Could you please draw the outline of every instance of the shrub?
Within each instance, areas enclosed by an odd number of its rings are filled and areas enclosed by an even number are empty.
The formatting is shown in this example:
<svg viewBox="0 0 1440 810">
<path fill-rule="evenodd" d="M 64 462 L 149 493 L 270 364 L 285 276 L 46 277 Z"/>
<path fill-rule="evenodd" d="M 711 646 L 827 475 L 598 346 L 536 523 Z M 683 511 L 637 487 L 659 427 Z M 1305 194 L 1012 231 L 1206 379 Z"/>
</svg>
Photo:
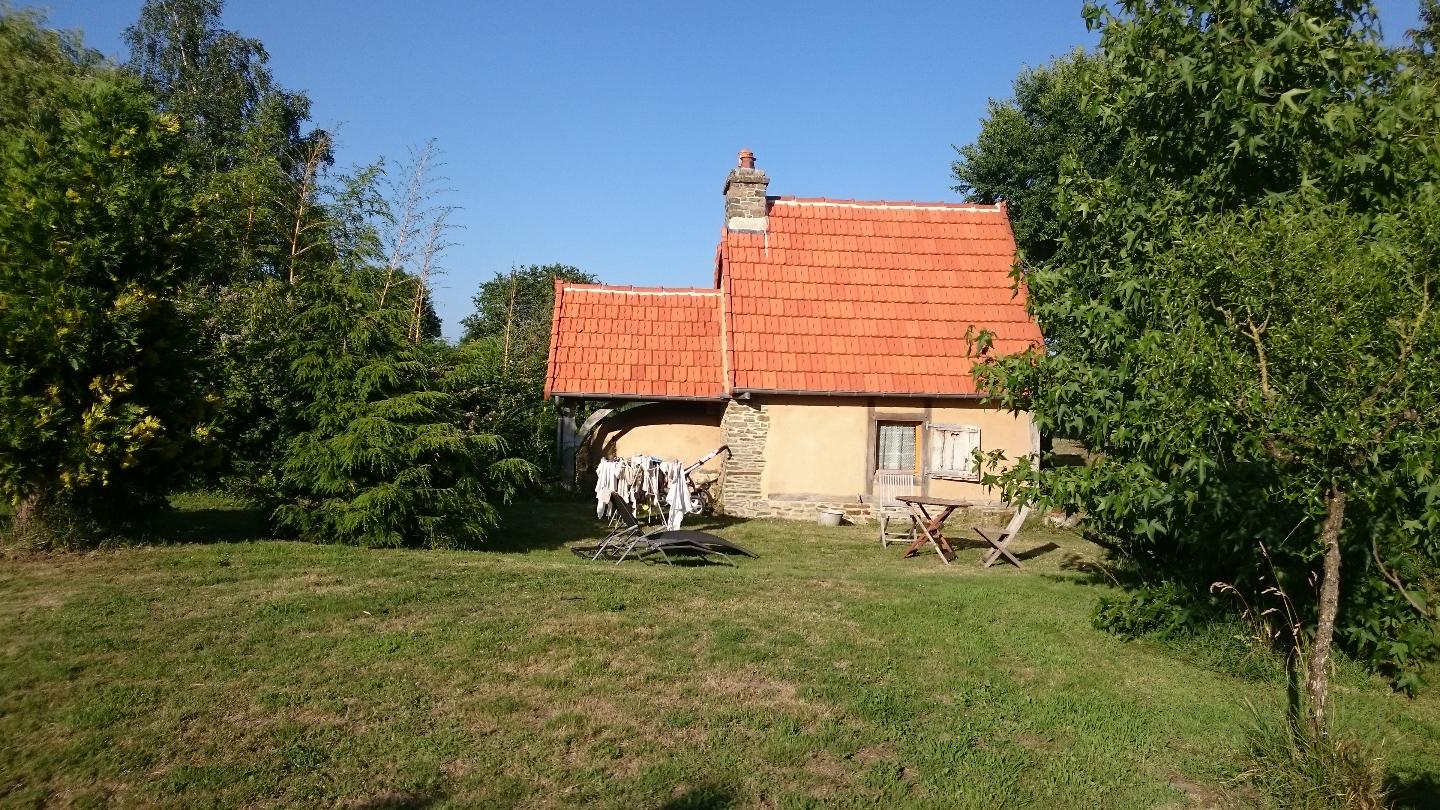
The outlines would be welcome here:
<svg viewBox="0 0 1440 810">
<path fill-rule="evenodd" d="M 1183 586 L 1171 581 L 1163 581 L 1156 584 L 1141 587 L 1117 597 L 1102 597 L 1097 603 L 1092 616 L 1092 623 L 1096 628 L 1129 638 L 1136 638 L 1151 634 L 1167 637 L 1175 636 L 1191 628 L 1198 617 L 1195 599 Z"/>
<path fill-rule="evenodd" d="M 1314 734 L 1306 723 L 1287 724 L 1272 722 L 1251 706 L 1252 726 L 1247 730 L 1249 767 L 1239 776 L 1239 781 L 1257 789 L 1270 806 L 1292 810 L 1378 810 L 1388 805 L 1383 779 L 1383 761 L 1371 747 L 1359 739 L 1338 734 Z"/>
</svg>

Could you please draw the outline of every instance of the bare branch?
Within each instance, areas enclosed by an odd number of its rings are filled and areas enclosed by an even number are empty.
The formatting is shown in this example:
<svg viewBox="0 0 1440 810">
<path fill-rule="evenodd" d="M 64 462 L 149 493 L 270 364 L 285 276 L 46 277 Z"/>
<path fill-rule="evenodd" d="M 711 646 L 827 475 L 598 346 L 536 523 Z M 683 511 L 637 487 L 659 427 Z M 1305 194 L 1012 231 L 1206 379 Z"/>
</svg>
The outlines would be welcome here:
<svg viewBox="0 0 1440 810">
<path fill-rule="evenodd" d="M 502 369 L 508 371 L 508 360 L 510 352 L 512 328 L 515 311 L 515 303 L 518 283 L 516 269 L 512 267 L 510 273 L 510 293 L 506 311 L 506 319 L 504 332 L 502 358 Z"/>
<path fill-rule="evenodd" d="M 313 140 L 303 158 L 303 169 L 300 186 L 298 190 L 288 272 L 288 282 L 293 285 L 297 279 L 297 260 L 308 248 L 302 249 L 300 245 L 302 235 L 308 230 L 304 223 L 315 196 L 319 170 L 329 146 L 329 135 L 322 133 Z"/>
<path fill-rule="evenodd" d="M 436 197 L 449 190 L 443 186 L 447 179 L 436 173 L 443 166 L 436 141 L 432 138 L 419 147 L 412 147 L 403 179 L 391 184 L 392 212 L 382 238 L 388 253 L 386 274 L 378 304 L 383 307 L 392 288 L 401 283 L 403 275 L 409 274 L 412 278 L 403 279 L 403 283 L 416 282 L 416 295 L 411 304 L 410 340 L 418 342 L 423 318 L 425 297 L 432 287 L 431 278 L 440 273 L 439 258 L 450 245 L 445 236 L 455 226 L 450 223 L 450 215 L 457 209 L 453 206 L 436 204 Z"/>
<path fill-rule="evenodd" d="M 1399 578 L 1386 568 L 1381 559 L 1376 538 L 1372 535 L 1371 540 L 1372 556 L 1382 576 L 1399 592 L 1409 605 L 1422 615 L 1428 618 L 1431 614 L 1425 607 L 1414 600 L 1410 595 Z"/>
<path fill-rule="evenodd" d="M 421 338 L 425 304 L 432 275 L 441 272 L 438 263 L 441 254 L 450 244 L 445 238 L 445 234 L 451 227 L 448 221 L 449 215 L 454 209 L 450 207 L 445 207 L 436 211 L 429 224 L 426 241 L 421 253 L 421 263 L 416 276 L 416 291 L 412 306 L 412 318 L 410 336 L 412 343 L 418 344 Z"/>
<path fill-rule="evenodd" d="M 1256 350 L 1262 395 L 1265 397 L 1267 404 L 1273 405 L 1275 398 L 1275 393 L 1270 384 L 1268 361 L 1262 338 L 1268 325 L 1268 317 L 1264 323 L 1257 326 L 1251 317 L 1247 316 L 1246 321 L 1248 328 L 1247 334 L 1253 342 Z"/>
<path fill-rule="evenodd" d="M 410 261 L 414 254 L 410 246 L 411 241 L 418 236 L 419 228 L 418 221 L 422 218 L 429 165 L 434 153 L 434 142 L 432 138 L 423 148 L 411 150 L 411 164 L 403 190 L 399 196 L 399 212 L 388 235 L 390 247 L 386 276 L 379 303 L 382 308 L 396 276 Z"/>
</svg>

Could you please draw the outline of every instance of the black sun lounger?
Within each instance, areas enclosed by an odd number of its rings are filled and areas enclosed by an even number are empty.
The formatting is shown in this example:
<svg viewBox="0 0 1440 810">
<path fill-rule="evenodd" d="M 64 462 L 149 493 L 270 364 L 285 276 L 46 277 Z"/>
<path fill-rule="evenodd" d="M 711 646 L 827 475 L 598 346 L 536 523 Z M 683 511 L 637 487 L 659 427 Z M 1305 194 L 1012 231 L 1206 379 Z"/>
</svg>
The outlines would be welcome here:
<svg viewBox="0 0 1440 810">
<path fill-rule="evenodd" d="M 599 546 L 575 550 L 594 560 L 603 557 L 615 560 L 617 564 L 633 554 L 639 558 L 657 554 L 668 563 L 673 556 L 707 557 L 711 555 L 723 555 L 736 554 L 754 558 L 758 555 L 717 535 L 695 530 L 657 530 L 646 533 L 627 504 L 617 496 L 612 495 L 611 507 L 623 522 L 620 531 L 611 533 Z"/>
</svg>

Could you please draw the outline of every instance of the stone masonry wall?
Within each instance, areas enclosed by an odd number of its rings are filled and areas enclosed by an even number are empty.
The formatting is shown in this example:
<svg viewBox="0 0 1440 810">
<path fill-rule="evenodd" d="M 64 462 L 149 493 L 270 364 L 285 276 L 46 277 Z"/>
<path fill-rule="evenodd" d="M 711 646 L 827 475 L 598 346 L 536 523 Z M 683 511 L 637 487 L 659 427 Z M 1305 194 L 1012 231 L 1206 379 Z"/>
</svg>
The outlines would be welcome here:
<svg viewBox="0 0 1440 810">
<path fill-rule="evenodd" d="M 764 453 L 769 427 L 769 419 L 763 404 L 733 400 L 727 403 L 721 422 L 722 441 L 730 447 L 730 455 L 725 463 L 721 485 L 721 500 L 724 513 L 740 517 L 757 517 L 769 515 L 761 491 L 761 477 L 764 467 Z"/>
</svg>

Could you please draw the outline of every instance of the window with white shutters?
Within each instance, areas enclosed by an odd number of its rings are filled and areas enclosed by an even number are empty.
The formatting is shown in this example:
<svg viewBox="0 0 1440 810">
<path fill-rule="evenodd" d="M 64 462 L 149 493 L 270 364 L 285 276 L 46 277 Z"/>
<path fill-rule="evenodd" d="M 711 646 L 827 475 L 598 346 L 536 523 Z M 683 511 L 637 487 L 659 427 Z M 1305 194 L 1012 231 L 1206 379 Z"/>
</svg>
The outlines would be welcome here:
<svg viewBox="0 0 1440 810">
<path fill-rule="evenodd" d="M 974 458 L 974 452 L 980 448 L 980 430 L 977 426 L 961 425 L 932 425 L 929 429 L 929 476 L 974 481 L 979 480 L 979 470 Z"/>
</svg>

